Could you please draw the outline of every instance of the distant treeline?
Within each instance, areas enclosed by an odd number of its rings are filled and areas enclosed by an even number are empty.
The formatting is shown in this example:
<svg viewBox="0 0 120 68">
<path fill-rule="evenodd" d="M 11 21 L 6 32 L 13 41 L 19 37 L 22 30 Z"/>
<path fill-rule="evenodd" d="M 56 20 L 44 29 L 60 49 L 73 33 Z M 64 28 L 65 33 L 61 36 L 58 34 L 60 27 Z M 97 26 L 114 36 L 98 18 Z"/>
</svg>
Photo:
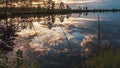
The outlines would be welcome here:
<svg viewBox="0 0 120 68">
<path fill-rule="evenodd" d="M 33 7 L 35 8 L 23 7 L 18 8 L 10 7 L 9 8 L 7 7 L 5 8 L 0 8 L 0 13 L 1 15 L 5 14 L 9 15 L 18 14 L 39 14 L 46 13 L 44 14 L 58 13 L 75 13 L 86 12 L 84 13 L 89 12 L 119 12 L 120 10 L 120 9 L 88 9 L 87 7 L 83 9 L 49 9 L 37 7 L 38 8 Z"/>
<path fill-rule="evenodd" d="M 14 9 L 18 8 L 21 9 L 25 8 L 26 10 L 29 9 L 33 11 L 33 10 L 37 11 L 35 10 L 45 10 L 43 11 L 48 10 L 46 11 L 50 10 L 54 11 L 52 10 L 62 10 L 62 11 L 67 9 L 68 11 L 68 9 L 71 10 L 83 10 L 83 11 L 87 10 L 91 10 L 94 11 L 92 10 L 97 11 L 95 10 L 99 11 L 97 10 L 102 11 L 107 11 L 105 10 L 109 11 L 107 10 L 114 11 L 118 11 L 118 9 L 113 8 L 109 9 L 105 8 L 107 9 L 98 8 L 100 9 L 94 8 L 96 9 L 88 9 L 89 6 L 75 6 L 79 8 L 75 9 L 72 9 L 71 6 L 68 5 L 63 2 L 57 3 L 55 1 L 51 0 L 44 0 L 46 1 L 42 0 L 1 0 L 0 3 L 2 5 L 3 5 L 4 8 L 7 8 L 5 7 L 10 8 L 16 8 Z M 2 7 L 0 5 L 0 7 L 1 9 Z"/>
<path fill-rule="evenodd" d="M 114 9 L 116 8 L 110 9 L 100 9 L 102 8 L 96 9 L 90 9 L 86 6 L 78 6 L 78 8 L 76 9 L 72 9 L 69 5 L 65 5 L 63 2 L 57 3 L 56 2 L 52 0 L 48 0 L 44 1 L 38 0 L 38 2 L 37 2 L 38 4 L 34 4 L 34 2 L 33 4 L 34 0 L 1 0 L 0 3 L 0 4 L 4 6 L 2 7 L 0 7 L 0 15 L 7 15 L 22 14 L 47 14 L 62 13 L 76 13 L 85 12 L 83 13 L 90 12 L 116 12 L 120 11 L 120 9 Z"/>
</svg>

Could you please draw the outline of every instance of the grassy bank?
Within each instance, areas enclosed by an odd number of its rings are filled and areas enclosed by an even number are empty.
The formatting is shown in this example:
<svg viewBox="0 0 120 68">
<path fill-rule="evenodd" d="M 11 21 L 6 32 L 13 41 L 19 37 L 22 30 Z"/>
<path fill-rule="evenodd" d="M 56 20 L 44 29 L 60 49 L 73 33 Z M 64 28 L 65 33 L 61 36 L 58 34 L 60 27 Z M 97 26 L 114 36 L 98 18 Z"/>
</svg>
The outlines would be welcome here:
<svg viewBox="0 0 120 68">
<path fill-rule="evenodd" d="M 119 51 L 115 54 L 113 54 L 113 51 L 109 50 L 107 52 L 103 53 L 102 52 L 100 53 L 99 54 L 97 58 L 97 61 L 94 62 L 94 68 L 119 68 L 120 66 L 120 51 Z"/>
<path fill-rule="evenodd" d="M 120 50 L 116 50 L 116 51 L 111 48 L 113 47 L 109 46 L 107 47 L 103 50 L 102 48 L 101 50 L 96 53 L 98 54 L 93 54 L 93 56 L 88 59 L 88 63 L 90 63 L 86 65 L 90 67 L 88 68 L 119 68 L 120 66 Z"/>
<path fill-rule="evenodd" d="M 84 61 L 80 61 L 83 63 L 73 63 L 71 67 L 69 68 L 82 68 L 80 67 L 85 68 L 119 68 L 120 66 L 120 50 L 118 50 L 114 51 L 111 46 L 107 46 L 106 48 L 102 49 L 101 49 L 97 52 L 94 53 L 94 51 L 91 56 L 90 56 Z M 42 65 L 38 65 L 38 64 L 33 62 L 32 64 L 31 62 L 31 66 L 30 66 L 23 62 L 23 57 L 22 59 L 20 55 L 22 54 L 18 55 L 15 56 L 17 57 L 6 56 L 8 57 L 4 58 L 6 57 L 2 58 L 2 54 L 0 54 L 0 60 L 3 62 L 0 62 L 0 68 L 16 68 L 14 67 L 23 68 L 42 68 Z M 10 60 L 12 60 L 12 65 L 10 61 Z"/>
</svg>

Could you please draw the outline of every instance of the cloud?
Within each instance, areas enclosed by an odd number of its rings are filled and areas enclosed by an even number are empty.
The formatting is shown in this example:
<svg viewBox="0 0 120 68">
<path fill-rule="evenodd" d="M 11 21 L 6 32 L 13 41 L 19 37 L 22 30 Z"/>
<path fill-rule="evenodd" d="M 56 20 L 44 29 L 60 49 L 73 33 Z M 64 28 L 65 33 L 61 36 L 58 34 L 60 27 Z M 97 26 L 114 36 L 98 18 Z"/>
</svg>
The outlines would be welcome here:
<svg viewBox="0 0 120 68">
<path fill-rule="evenodd" d="M 97 2 L 102 2 L 102 0 L 58 0 L 60 1 L 53 0 L 56 2 L 62 2 L 70 4 L 75 3 L 84 3 Z"/>
</svg>

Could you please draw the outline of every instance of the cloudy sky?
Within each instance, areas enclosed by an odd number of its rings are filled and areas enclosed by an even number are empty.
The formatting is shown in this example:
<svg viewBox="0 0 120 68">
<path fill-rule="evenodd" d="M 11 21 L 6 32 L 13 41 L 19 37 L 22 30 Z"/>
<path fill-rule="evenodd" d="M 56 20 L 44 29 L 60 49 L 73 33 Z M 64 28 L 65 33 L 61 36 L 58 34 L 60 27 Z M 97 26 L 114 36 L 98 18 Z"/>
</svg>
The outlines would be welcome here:
<svg viewBox="0 0 120 68">
<path fill-rule="evenodd" d="M 120 1 L 120 0 L 53 0 L 56 2 L 61 2 L 61 1 L 65 3 L 70 4 L 72 7 L 77 8 L 75 7 L 80 5 L 83 6 L 88 6 L 90 8 L 120 8 L 120 3 L 119 5 Z"/>
</svg>

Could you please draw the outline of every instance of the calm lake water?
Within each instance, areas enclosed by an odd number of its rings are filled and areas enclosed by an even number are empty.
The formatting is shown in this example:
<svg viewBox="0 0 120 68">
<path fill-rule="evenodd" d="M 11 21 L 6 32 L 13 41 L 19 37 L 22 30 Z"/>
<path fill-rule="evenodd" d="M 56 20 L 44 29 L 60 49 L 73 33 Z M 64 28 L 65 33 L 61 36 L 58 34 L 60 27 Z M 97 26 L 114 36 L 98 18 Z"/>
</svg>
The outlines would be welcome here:
<svg viewBox="0 0 120 68">
<path fill-rule="evenodd" d="M 7 45 L 11 47 L 11 48 L 6 49 L 9 50 L 8 55 L 15 55 L 16 51 L 21 50 L 23 51 L 23 56 L 25 60 L 28 64 L 32 62 L 37 62 L 43 66 L 45 68 L 57 68 L 55 67 L 59 68 L 59 66 L 65 67 L 69 67 L 74 63 L 80 63 L 82 59 L 83 60 L 88 56 L 94 51 L 95 51 L 97 46 L 99 45 L 103 47 L 104 49 L 104 46 L 111 45 L 116 49 L 116 48 L 119 49 L 120 47 L 120 18 L 120 13 L 118 12 L 114 13 L 111 12 L 107 13 L 94 13 L 82 14 L 84 13 L 76 14 L 56 15 L 48 15 L 34 16 L 36 15 L 17 17 L 9 17 L 6 19 L 0 19 L 0 33 L 1 31 L 0 38 L 1 44 Z M 1 46 L 1 48 L 5 49 L 6 48 Z"/>
</svg>

